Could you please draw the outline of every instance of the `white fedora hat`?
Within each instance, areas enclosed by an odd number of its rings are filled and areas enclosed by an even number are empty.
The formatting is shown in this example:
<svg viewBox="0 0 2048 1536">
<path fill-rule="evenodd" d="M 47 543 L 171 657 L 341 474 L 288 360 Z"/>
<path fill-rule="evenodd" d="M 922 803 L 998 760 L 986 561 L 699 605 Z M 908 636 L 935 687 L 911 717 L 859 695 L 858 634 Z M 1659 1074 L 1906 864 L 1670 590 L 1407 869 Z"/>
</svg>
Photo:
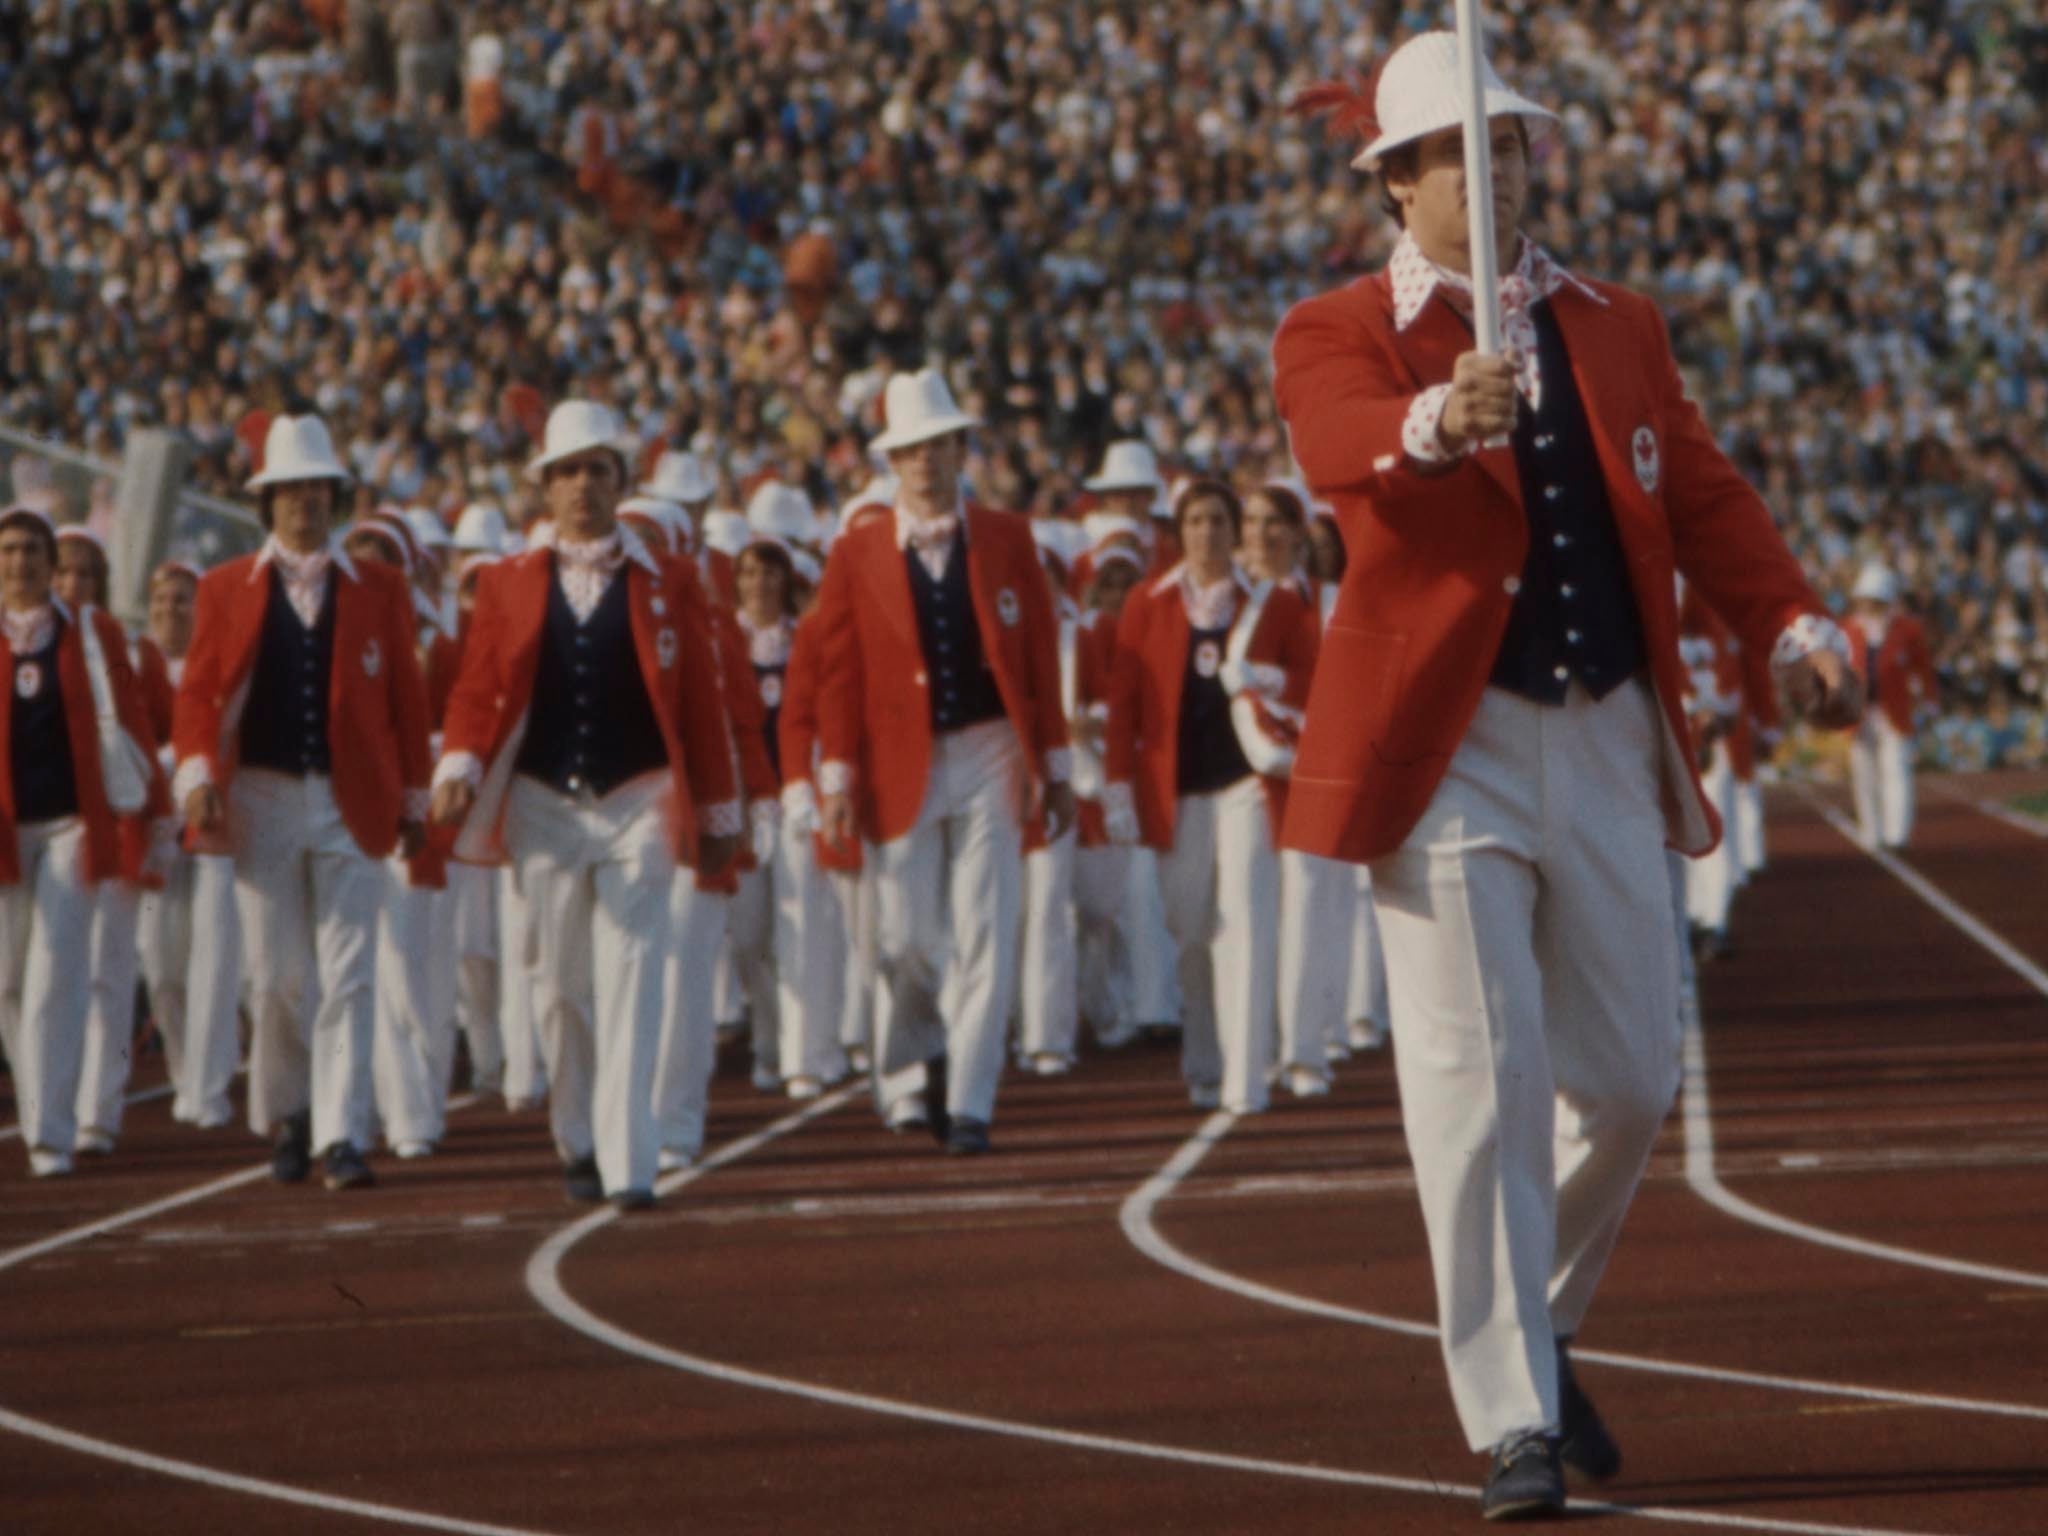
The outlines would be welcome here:
<svg viewBox="0 0 2048 1536">
<path fill-rule="evenodd" d="M 692 504 L 710 500 L 717 492 L 717 480 L 695 453 L 686 451 L 667 451 L 660 456 L 652 478 L 639 489 L 643 495 L 679 504 Z"/>
<path fill-rule="evenodd" d="M 281 483 L 327 479 L 347 481 L 353 478 L 337 456 L 327 426 L 319 416 L 310 414 L 301 416 L 280 415 L 271 422 L 266 436 L 262 470 L 247 481 L 246 489 L 253 491 Z"/>
<path fill-rule="evenodd" d="M 1128 439 L 1114 442 L 1108 446 L 1099 472 L 1084 483 L 1084 489 L 1097 494 L 1131 490 L 1148 490 L 1158 494 L 1166 489 L 1153 449 L 1144 440 Z"/>
<path fill-rule="evenodd" d="M 594 449 L 606 449 L 618 454 L 623 464 L 631 455 L 633 443 L 624 426 L 611 408 L 599 402 L 584 400 L 569 400 L 556 405 L 547 419 L 542 450 L 528 465 L 527 476 L 538 482 L 547 466 Z"/>
<path fill-rule="evenodd" d="M 1374 170 L 1387 152 L 1439 131 L 1462 125 L 1457 34 L 1441 30 L 1423 33 L 1404 44 L 1391 55 L 1379 75 L 1374 96 L 1374 113 L 1379 133 L 1351 162 L 1355 169 Z M 1556 121 L 1555 114 L 1506 87 L 1489 60 L 1481 59 L 1487 117 L 1519 116 L 1529 120 L 1532 127 Z"/>
<path fill-rule="evenodd" d="M 457 520 L 452 542 L 456 549 L 467 552 L 479 551 L 494 554 L 503 552 L 508 529 L 504 514 L 496 505 L 486 502 L 475 502 L 468 505 Z"/>
<path fill-rule="evenodd" d="M 1895 573 L 1881 563 L 1873 562 L 1864 566 L 1860 571 L 1851 593 L 1852 600 L 1869 601 L 1889 605 L 1898 601 L 1898 580 Z"/>
<path fill-rule="evenodd" d="M 754 537 L 754 530 L 744 515 L 736 511 L 722 510 L 706 513 L 702 523 L 702 539 L 708 548 L 736 557 Z"/>
<path fill-rule="evenodd" d="M 756 532 L 778 538 L 790 544 L 810 541 L 816 537 L 817 520 L 808 498 L 798 489 L 778 480 L 767 480 L 756 488 L 748 502 L 745 515 L 748 523 Z"/>
<path fill-rule="evenodd" d="M 928 367 L 913 373 L 898 373 L 890 379 L 884 394 L 885 429 L 870 445 L 870 449 L 891 452 L 982 425 L 978 419 L 960 410 L 942 374 Z"/>
</svg>

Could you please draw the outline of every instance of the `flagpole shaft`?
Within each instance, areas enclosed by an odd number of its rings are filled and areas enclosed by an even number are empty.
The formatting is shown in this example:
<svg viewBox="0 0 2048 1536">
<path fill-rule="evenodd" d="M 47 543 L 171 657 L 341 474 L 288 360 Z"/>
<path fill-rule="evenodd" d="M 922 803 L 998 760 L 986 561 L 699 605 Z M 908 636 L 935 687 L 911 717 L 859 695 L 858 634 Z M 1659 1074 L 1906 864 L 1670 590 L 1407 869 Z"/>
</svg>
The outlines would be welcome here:
<svg viewBox="0 0 2048 1536">
<path fill-rule="evenodd" d="M 1480 0 L 1455 0 L 1455 21 L 1459 55 L 1459 79 L 1463 121 L 1471 276 L 1474 292 L 1474 323 L 1478 353 L 1495 356 L 1500 350 L 1499 279 L 1489 131 L 1483 83 L 1484 39 Z"/>
</svg>

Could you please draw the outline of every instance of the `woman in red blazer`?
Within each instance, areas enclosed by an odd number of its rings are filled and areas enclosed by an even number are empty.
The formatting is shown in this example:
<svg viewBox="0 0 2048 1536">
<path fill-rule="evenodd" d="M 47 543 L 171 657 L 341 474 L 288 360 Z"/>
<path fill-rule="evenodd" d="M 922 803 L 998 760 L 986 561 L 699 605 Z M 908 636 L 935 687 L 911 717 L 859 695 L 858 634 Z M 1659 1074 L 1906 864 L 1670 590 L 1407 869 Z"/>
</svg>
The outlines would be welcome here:
<svg viewBox="0 0 2048 1536">
<path fill-rule="evenodd" d="M 1882 566 L 1870 566 L 1861 572 L 1852 591 L 1852 613 L 1848 627 L 1852 663 L 1864 680 L 1873 705 L 1851 741 L 1850 761 L 1852 785 L 1861 834 L 1868 845 L 1895 848 L 1906 846 L 1914 821 L 1913 751 L 1917 730 L 1938 708 L 1938 684 L 1922 624 L 1901 606 L 1896 575 Z"/>
<path fill-rule="evenodd" d="M 1193 1104 L 1247 1113 L 1264 1109 L 1274 1045 L 1278 926 L 1277 828 L 1300 707 L 1307 695 L 1318 649 L 1313 616 L 1294 589 L 1248 577 L 1232 560 L 1243 513 L 1235 494 L 1219 482 L 1201 480 L 1177 497 L 1176 518 L 1183 563 L 1132 593 L 1121 616 L 1107 737 L 1106 818 L 1112 837 L 1158 850 L 1167 926 L 1178 946 L 1183 1008 L 1183 1069 Z"/>
</svg>

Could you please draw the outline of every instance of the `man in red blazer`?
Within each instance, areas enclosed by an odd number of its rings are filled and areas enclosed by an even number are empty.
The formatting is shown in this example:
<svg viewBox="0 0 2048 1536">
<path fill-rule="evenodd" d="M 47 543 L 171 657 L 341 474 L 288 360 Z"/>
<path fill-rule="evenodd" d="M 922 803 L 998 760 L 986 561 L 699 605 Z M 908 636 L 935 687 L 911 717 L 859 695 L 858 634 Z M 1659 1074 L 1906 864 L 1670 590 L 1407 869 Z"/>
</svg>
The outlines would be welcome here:
<svg viewBox="0 0 2048 1536">
<path fill-rule="evenodd" d="M 100 608 L 68 606 L 53 593 L 58 535 L 44 512 L 16 505 L 0 513 L 0 671 L 11 683 L 6 708 L 0 708 L 0 1013 L 0 1038 L 11 1067 L 31 1172 L 39 1178 L 69 1174 L 79 1128 L 74 1111 L 84 1062 L 94 916 L 102 883 L 139 877 L 144 840 L 133 833 L 168 808 L 144 696 L 128 661 L 126 636 Z"/>
<path fill-rule="evenodd" d="M 1915 808 L 1913 756 L 1916 733 L 1938 706 L 1938 683 L 1922 625 L 1900 606 L 1897 576 L 1889 569 L 1873 563 L 1861 571 L 1851 593 L 1852 611 L 1848 627 L 1852 661 L 1874 704 L 1851 741 L 1851 781 L 1861 835 L 1870 847 L 1902 848 L 1910 838 Z"/>
<path fill-rule="evenodd" d="M 1286 842 L 1308 852 L 1369 863 L 1389 969 L 1400 1088 L 1431 1249 L 1451 1392 L 1473 1449 L 1494 1451 L 1483 1506 L 1490 1517 L 1549 1512 L 1563 1505 L 1562 1463 L 1603 1478 L 1620 1455 L 1572 1377 L 1567 1354 L 1678 1081 L 1677 962 L 1663 844 L 1702 853 L 1717 837 L 1685 739 L 1673 579 L 1681 569 L 1748 646 L 1771 653 L 1796 705 L 1825 725 L 1854 721 L 1860 693 L 1832 626 L 1756 494 L 1729 465 L 1684 389 L 1658 309 L 1642 296 L 1571 274 L 1517 232 L 1528 185 L 1527 138 L 1552 117 L 1486 71 L 1505 354 L 1483 357 L 1473 343 L 1456 38 L 1441 31 L 1413 39 L 1388 59 L 1369 95 L 1324 87 L 1303 103 L 1335 103 L 1369 141 L 1355 164 L 1380 171 L 1385 207 L 1405 228 L 1389 267 L 1294 307 L 1274 340 L 1275 392 L 1307 482 L 1338 511 L 1349 562 L 1327 632 L 1291 783 Z"/>
<path fill-rule="evenodd" d="M 1044 813 L 1049 841 L 1073 821 L 1067 729 L 1061 702 L 1056 623 L 1028 523 L 1018 516 L 967 506 L 961 487 L 965 434 L 977 421 L 959 410 L 940 374 L 928 370 L 891 379 L 884 397 L 888 428 L 875 441 L 900 481 L 892 516 L 862 520 L 834 543 L 815 609 L 820 659 L 818 790 L 826 839 L 843 847 L 859 834 L 878 846 L 878 963 L 887 1000 L 878 1027 L 877 1071 L 886 1074 L 925 1060 L 935 1065 L 928 1112 L 949 1152 L 970 1155 L 987 1151 L 1015 975 L 1021 889 L 1021 835 L 1027 811 Z M 953 1017 L 941 1021 L 937 990 L 950 962 Z"/>
<path fill-rule="evenodd" d="M 538 943 L 536 1015 L 547 1059 L 553 1132 L 571 1198 L 639 1210 L 651 1205 L 660 1147 L 651 1092 L 659 1040 L 671 883 L 680 864 L 715 874 L 737 854 L 743 817 L 734 750 L 708 631 L 705 600 L 687 564 L 658 556 L 616 520 L 631 448 L 616 415 L 600 403 L 572 400 L 555 407 L 529 475 L 541 484 L 548 515 L 531 550 L 493 565 L 480 575 L 461 667 L 443 724 L 443 755 L 434 773 L 433 819 L 462 829 L 454 853 L 475 862 L 514 861 Z"/>
<path fill-rule="evenodd" d="M 420 844 L 430 766 L 425 692 L 415 654 L 412 595 L 403 574 L 349 559 L 335 534 L 347 474 L 318 416 L 280 416 L 269 426 L 262 469 L 248 484 L 259 496 L 269 537 L 259 552 L 215 568 L 200 583 L 194 631 L 174 707 L 175 797 L 196 850 L 233 855 L 252 1014 L 249 1115 L 257 1134 L 275 1134 L 272 1173 L 281 1183 L 303 1180 L 317 1149 L 330 1190 L 374 1183 L 363 1155 L 371 1136 L 375 935 L 385 856 Z"/>
</svg>

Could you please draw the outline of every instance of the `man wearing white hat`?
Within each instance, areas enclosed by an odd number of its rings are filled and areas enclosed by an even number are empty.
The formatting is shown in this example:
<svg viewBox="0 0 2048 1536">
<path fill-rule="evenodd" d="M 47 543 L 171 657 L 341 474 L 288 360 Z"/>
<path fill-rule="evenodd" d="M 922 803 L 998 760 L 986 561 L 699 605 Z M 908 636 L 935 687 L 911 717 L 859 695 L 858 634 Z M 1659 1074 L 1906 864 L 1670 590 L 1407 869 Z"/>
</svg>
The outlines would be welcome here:
<svg viewBox="0 0 2048 1536">
<path fill-rule="evenodd" d="M 1874 562 L 1863 567 L 1852 590 L 1849 631 L 1853 662 L 1874 704 L 1850 741 L 1851 782 L 1861 835 L 1869 847 L 1903 848 L 1911 836 L 1915 807 L 1913 756 L 1916 732 L 1937 709 L 1938 685 L 1924 631 L 1918 620 L 1900 606 L 1897 576 L 1888 568 Z"/>
<path fill-rule="evenodd" d="M 22 1133 L 33 1175 L 45 1177 L 70 1173 L 85 1042 L 96 892 L 107 880 L 137 878 L 140 844 L 121 825 L 168 808 L 142 691 L 128 663 L 126 637 L 103 609 L 70 606 L 53 593 L 57 533 L 43 511 L 18 504 L 0 513 L 0 670 L 11 683 L 6 709 L 0 711 L 0 840 L 0 1038 L 12 1070 Z"/>
<path fill-rule="evenodd" d="M 276 1133 L 272 1175 L 284 1183 L 305 1179 L 317 1150 L 331 1190 L 375 1182 L 362 1156 L 371 1135 L 375 933 L 385 857 L 420 844 L 429 766 L 426 692 L 416 658 L 413 597 L 402 573 L 351 561 L 334 534 L 347 475 L 318 416 L 280 415 L 269 427 L 262 468 L 251 481 L 270 535 L 259 553 L 217 567 L 200 582 L 193 638 L 175 705 L 176 773 L 172 790 L 197 848 L 234 855 L 252 1017 L 249 1117 L 258 1134 Z"/>
<path fill-rule="evenodd" d="M 673 503 L 681 509 L 682 523 L 677 532 L 697 561 L 707 597 L 715 604 L 731 606 L 735 601 L 733 562 L 744 543 L 728 548 L 728 540 L 712 544 L 706 522 L 713 516 L 731 520 L 739 514 L 710 512 L 710 504 L 718 490 L 718 478 L 695 452 L 669 451 L 660 455 L 653 478 L 640 487 L 640 495 Z"/>
<path fill-rule="evenodd" d="M 554 1136 L 571 1198 L 641 1209 L 651 1204 L 659 1147 L 650 1091 L 661 1020 L 670 889 L 679 863 L 715 873 L 736 854 L 742 823 L 733 749 L 700 590 L 688 565 L 658 556 L 616 518 L 626 478 L 627 439 L 613 411 L 599 403 L 572 400 L 555 407 L 528 475 L 542 486 L 549 517 L 533 549 L 483 572 L 434 780 L 434 820 L 460 829 L 457 857 L 516 860 L 538 950 L 540 1027 L 548 1058 Z"/>
<path fill-rule="evenodd" d="M 1149 574 L 1163 573 L 1177 562 L 1181 553 L 1174 535 L 1167 483 L 1162 476 L 1152 447 L 1142 440 L 1132 439 L 1110 442 L 1098 473 L 1083 483 L 1085 489 L 1097 498 L 1104 512 L 1128 517 L 1137 529 L 1150 564 Z M 1099 542 L 1099 537 L 1091 533 L 1090 542 Z"/>
<path fill-rule="evenodd" d="M 1677 987 L 1664 842 L 1699 854 L 1718 836 L 1687 742 L 1672 573 L 1681 569 L 1749 646 L 1769 651 L 1795 705 L 1826 725 L 1853 722 L 1861 703 L 1844 644 L 1756 496 L 1727 462 L 1683 387 L 1660 314 L 1640 295 L 1571 274 L 1517 231 L 1528 185 L 1527 138 L 1552 116 L 1483 70 L 1505 355 L 1475 350 L 1456 38 L 1433 31 L 1394 52 L 1368 94 L 1337 85 L 1308 92 L 1298 105 L 1331 108 L 1367 141 L 1355 165 L 1380 172 L 1386 209 L 1404 228 L 1387 269 L 1295 306 L 1274 340 L 1275 393 L 1306 481 L 1336 507 L 1349 560 L 1324 643 L 1294 770 L 1285 842 L 1306 852 L 1369 863 L 1388 967 L 1400 1092 L 1436 1279 L 1441 1337 L 1455 1405 L 1472 1448 L 1493 1452 L 1482 1508 L 1492 1518 L 1548 1513 L 1564 1505 L 1563 1465 L 1599 1479 L 1618 1469 L 1620 1453 L 1572 1376 L 1567 1348 L 1585 1313 L 1678 1082 Z"/>
<path fill-rule="evenodd" d="M 1015 971 L 1021 889 L 1020 836 L 1025 815 L 1043 811 L 1049 840 L 1062 835 L 1074 816 L 1053 612 L 1028 525 L 1016 516 L 967 505 L 960 485 L 966 432 L 978 423 L 958 408 L 941 375 L 930 370 L 893 377 L 885 392 L 886 429 L 875 443 L 902 482 L 891 517 L 863 520 L 834 544 L 817 602 L 821 825 L 828 839 L 842 846 L 861 830 L 877 845 L 880 971 L 889 996 L 880 1025 L 877 1069 L 885 1074 L 926 1060 L 948 1082 L 927 1108 L 949 1151 L 969 1155 L 987 1151 Z M 945 977 L 952 1018 L 941 1019 L 938 988 Z"/>
</svg>

